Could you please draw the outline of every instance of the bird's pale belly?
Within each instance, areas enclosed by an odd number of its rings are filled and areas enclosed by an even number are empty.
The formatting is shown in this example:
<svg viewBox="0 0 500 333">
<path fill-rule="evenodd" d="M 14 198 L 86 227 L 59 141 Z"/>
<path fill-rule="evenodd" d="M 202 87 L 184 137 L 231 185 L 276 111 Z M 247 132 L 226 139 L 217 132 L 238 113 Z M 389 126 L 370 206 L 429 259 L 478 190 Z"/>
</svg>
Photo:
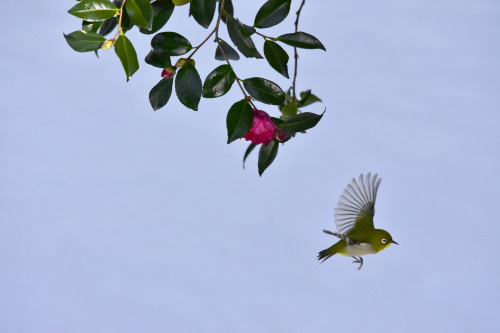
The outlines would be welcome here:
<svg viewBox="0 0 500 333">
<path fill-rule="evenodd" d="M 368 243 L 360 243 L 362 244 L 348 245 L 346 246 L 344 250 L 345 251 L 344 255 L 348 256 L 357 257 L 368 254 L 372 254 L 376 253 L 376 252 L 372 246 Z"/>
</svg>

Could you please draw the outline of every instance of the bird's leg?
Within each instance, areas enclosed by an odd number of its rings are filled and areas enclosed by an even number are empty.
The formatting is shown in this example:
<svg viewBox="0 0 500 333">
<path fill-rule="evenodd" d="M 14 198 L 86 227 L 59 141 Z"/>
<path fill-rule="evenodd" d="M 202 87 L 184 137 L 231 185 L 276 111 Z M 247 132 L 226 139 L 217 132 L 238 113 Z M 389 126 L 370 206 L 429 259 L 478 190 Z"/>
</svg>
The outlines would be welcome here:
<svg viewBox="0 0 500 333">
<path fill-rule="evenodd" d="M 360 255 L 360 257 L 355 257 L 353 256 L 352 258 L 356 259 L 352 262 L 354 263 L 358 263 L 360 264 L 358 268 L 359 271 L 363 265 L 363 259 Z"/>
<path fill-rule="evenodd" d="M 332 235 L 340 239 L 343 237 L 339 234 L 338 233 L 327 230 L 323 230 L 324 233 Z"/>
</svg>

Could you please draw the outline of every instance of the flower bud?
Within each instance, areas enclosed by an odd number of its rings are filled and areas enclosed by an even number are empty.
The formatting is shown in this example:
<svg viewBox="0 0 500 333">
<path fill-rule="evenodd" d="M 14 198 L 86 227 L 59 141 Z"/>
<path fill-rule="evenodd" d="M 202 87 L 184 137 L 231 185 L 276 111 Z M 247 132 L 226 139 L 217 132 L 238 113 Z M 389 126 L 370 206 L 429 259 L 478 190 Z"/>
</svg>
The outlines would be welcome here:
<svg viewBox="0 0 500 333">
<path fill-rule="evenodd" d="M 188 59 L 188 62 L 194 67 L 195 66 L 195 62 L 194 59 Z"/>
<path fill-rule="evenodd" d="M 168 66 L 164 68 L 161 74 L 162 78 L 172 78 L 173 76 L 176 72 L 176 68 L 173 66 Z"/>
<path fill-rule="evenodd" d="M 106 50 L 110 49 L 113 45 L 114 40 L 106 40 L 106 41 L 102 43 L 101 48 L 102 50 Z"/>
<path fill-rule="evenodd" d="M 176 6 L 181 6 L 191 2 L 193 0 L 172 0 L 172 3 Z"/>
<path fill-rule="evenodd" d="M 269 116 L 266 112 L 261 110 L 253 109 L 254 114 L 253 121 L 251 128 L 248 133 L 244 136 L 245 140 L 250 141 L 256 144 L 262 144 L 266 145 L 272 140 L 275 135 L 276 131 L 276 126 Z"/>
<path fill-rule="evenodd" d="M 182 68 L 187 64 L 188 60 L 185 58 L 182 58 L 178 59 L 175 65 L 176 68 Z"/>
<path fill-rule="evenodd" d="M 280 128 L 277 128 L 277 129 L 274 136 L 277 140 L 282 141 L 286 139 L 287 138 L 287 134 L 286 131 Z"/>
</svg>

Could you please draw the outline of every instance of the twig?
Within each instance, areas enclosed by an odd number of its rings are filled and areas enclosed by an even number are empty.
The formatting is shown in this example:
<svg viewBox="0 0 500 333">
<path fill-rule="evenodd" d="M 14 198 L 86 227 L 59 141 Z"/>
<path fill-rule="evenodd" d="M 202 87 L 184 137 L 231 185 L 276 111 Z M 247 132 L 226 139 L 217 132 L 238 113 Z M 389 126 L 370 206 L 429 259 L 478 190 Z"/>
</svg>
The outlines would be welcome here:
<svg viewBox="0 0 500 333">
<path fill-rule="evenodd" d="M 269 39 L 275 41 L 278 39 L 276 38 L 267 36 L 257 31 L 255 31 L 256 34 L 261 36 L 265 39 Z"/>
<path fill-rule="evenodd" d="M 298 54 L 297 49 L 298 48 L 294 47 L 294 72 L 292 88 L 294 102 L 296 99 L 296 79 L 297 75 L 298 59 Z M 305 3 L 305 0 L 302 0 L 302 2 L 297 12 L 296 13 L 295 28 L 295 32 L 298 32 L 298 27 L 299 19 L 301 12 L 302 9 Z"/>
<path fill-rule="evenodd" d="M 122 4 L 120 8 L 119 18 L 118 27 L 115 36 L 113 40 L 113 45 L 115 44 L 122 29 L 121 27 L 122 25 L 122 21 L 124 6 L 126 2 L 126 0 L 123 0 Z"/>
<path fill-rule="evenodd" d="M 218 47 L 222 54 L 227 64 L 232 68 L 231 64 L 220 42 L 221 39 L 220 39 L 218 35 L 218 31 L 220 24 L 221 18 L 224 8 L 224 4 L 225 0 L 221 0 L 220 5 L 220 11 L 214 31 L 215 31 L 215 42 L 217 43 Z M 242 80 L 235 74 L 236 80 L 237 83 L 242 92 L 245 97 L 245 99 L 254 107 L 252 108 L 256 108 L 256 107 L 250 99 L 250 98 L 246 93 L 241 83 Z"/>
<path fill-rule="evenodd" d="M 194 51 L 189 55 L 187 59 L 189 59 L 196 53 L 199 48 L 201 48 L 206 41 L 208 41 L 208 40 L 213 34 L 217 32 L 218 26 L 217 24 L 216 26 L 212 32 L 201 42 L 198 46 L 194 47 Z"/>
</svg>

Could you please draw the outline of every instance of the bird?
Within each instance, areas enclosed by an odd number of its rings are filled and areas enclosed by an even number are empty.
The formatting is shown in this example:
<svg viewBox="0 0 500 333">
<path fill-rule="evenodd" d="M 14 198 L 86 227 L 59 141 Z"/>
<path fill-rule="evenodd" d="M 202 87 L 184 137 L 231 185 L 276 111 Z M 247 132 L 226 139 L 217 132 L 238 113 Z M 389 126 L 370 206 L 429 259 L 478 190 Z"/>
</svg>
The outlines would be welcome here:
<svg viewBox="0 0 500 333">
<path fill-rule="evenodd" d="M 375 212 L 375 204 L 377 193 L 381 180 L 376 173 L 372 176 L 369 172 L 365 177 L 362 173 L 357 180 L 354 177 L 340 196 L 335 212 L 334 218 L 337 232 L 333 232 L 328 230 L 323 230 L 324 233 L 335 236 L 341 240 L 330 247 L 318 253 L 318 260 L 323 262 L 336 254 L 353 257 L 354 259 L 353 263 L 359 264 L 358 271 L 363 265 L 363 255 L 378 253 L 392 244 L 400 245 L 394 240 L 389 232 L 374 227 L 373 219 Z"/>
</svg>

